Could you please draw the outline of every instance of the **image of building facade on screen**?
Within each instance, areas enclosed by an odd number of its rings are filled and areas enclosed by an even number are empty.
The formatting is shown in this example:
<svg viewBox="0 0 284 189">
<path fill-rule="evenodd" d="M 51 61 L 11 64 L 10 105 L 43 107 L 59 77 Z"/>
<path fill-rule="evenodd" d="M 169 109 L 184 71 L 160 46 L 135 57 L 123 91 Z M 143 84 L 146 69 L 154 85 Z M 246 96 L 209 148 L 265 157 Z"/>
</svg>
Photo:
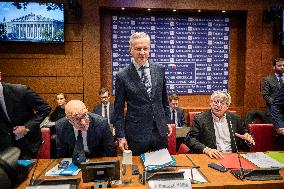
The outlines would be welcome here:
<svg viewBox="0 0 284 189">
<path fill-rule="evenodd" d="M 46 3 L 18 2 L 0 2 L 0 41 L 12 41 L 35 42 L 40 42 L 63 43 L 64 41 L 64 4 Z"/>
</svg>

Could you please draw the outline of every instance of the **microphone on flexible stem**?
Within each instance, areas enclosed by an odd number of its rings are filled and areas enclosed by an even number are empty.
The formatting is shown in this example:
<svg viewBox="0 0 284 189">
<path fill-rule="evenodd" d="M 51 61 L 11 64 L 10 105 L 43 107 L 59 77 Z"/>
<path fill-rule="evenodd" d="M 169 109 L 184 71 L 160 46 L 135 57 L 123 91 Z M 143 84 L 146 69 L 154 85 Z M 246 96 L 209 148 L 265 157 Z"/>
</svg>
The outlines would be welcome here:
<svg viewBox="0 0 284 189">
<path fill-rule="evenodd" d="M 38 153 L 37 152 L 37 157 L 33 172 L 30 180 L 29 185 L 32 186 L 35 184 L 35 178 L 34 177 L 35 171 L 37 167 L 39 159 L 39 154 L 41 153 L 43 144 L 46 142 L 43 140 L 40 146 Z"/>
<path fill-rule="evenodd" d="M 235 137 L 235 133 L 233 129 L 231 119 L 229 122 L 230 128 L 232 132 L 233 136 L 232 138 L 233 138 L 234 145 L 236 146 L 236 150 L 237 154 L 240 167 L 240 177 L 239 177 L 242 181 L 244 178 L 244 170 L 241 162 L 240 155 L 238 149 L 238 148 Z"/>
</svg>

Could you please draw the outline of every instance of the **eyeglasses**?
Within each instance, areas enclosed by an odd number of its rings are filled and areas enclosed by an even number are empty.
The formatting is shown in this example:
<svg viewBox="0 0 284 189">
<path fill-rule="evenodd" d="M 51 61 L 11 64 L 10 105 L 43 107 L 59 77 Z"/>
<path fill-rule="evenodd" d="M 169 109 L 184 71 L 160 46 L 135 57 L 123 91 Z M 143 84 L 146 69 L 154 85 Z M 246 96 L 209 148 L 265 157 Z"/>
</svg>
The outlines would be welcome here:
<svg viewBox="0 0 284 189">
<path fill-rule="evenodd" d="M 107 96 L 102 96 L 99 98 L 104 99 L 110 98 Z"/>
<path fill-rule="evenodd" d="M 146 52 L 150 50 L 149 48 L 134 48 L 135 51 L 141 52 L 142 50 Z"/>
<path fill-rule="evenodd" d="M 223 106 L 227 105 L 227 103 L 223 101 L 212 101 L 212 104 L 216 106 L 221 105 L 219 106 Z"/>
<path fill-rule="evenodd" d="M 76 116 L 71 117 L 67 116 L 67 119 L 72 122 L 77 123 L 81 122 L 81 120 L 89 118 L 88 117 L 88 113 L 87 112 L 85 113 L 81 116 L 80 117 L 76 115 Z"/>
</svg>

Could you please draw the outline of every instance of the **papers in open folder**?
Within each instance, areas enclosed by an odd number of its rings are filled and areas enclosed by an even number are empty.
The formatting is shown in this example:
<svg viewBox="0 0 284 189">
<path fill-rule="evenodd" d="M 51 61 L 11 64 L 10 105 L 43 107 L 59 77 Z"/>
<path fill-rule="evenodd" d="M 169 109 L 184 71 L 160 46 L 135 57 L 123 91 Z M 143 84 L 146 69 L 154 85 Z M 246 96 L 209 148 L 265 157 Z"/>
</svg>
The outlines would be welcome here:
<svg viewBox="0 0 284 189">
<path fill-rule="evenodd" d="M 141 158 L 145 167 L 145 170 L 148 171 L 160 169 L 169 167 L 174 166 L 176 165 L 176 161 L 169 153 L 168 149 L 162 149 L 160 150 L 143 154 L 140 155 Z"/>
<path fill-rule="evenodd" d="M 240 165 L 238 157 L 238 154 L 225 154 L 223 158 L 218 159 L 218 162 L 226 168 L 229 169 L 240 169 Z M 256 166 L 245 159 L 241 157 L 240 158 L 242 167 L 245 169 L 252 169 L 256 168 Z"/>
</svg>

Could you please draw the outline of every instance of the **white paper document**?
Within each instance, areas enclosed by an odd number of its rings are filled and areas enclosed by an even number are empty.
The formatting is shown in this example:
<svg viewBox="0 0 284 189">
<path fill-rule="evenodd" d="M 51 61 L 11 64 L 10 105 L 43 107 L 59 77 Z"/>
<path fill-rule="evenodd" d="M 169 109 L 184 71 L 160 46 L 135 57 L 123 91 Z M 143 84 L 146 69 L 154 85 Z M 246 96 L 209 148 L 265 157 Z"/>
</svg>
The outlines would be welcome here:
<svg viewBox="0 0 284 189">
<path fill-rule="evenodd" d="M 241 154 L 241 156 L 245 158 L 260 168 L 284 168 L 284 164 L 283 164 L 268 156 L 262 152 L 257 152 L 253 153 Z"/>
<path fill-rule="evenodd" d="M 162 149 L 157 151 L 146 153 L 145 154 L 145 160 L 144 165 L 145 167 L 151 165 L 163 165 L 168 163 L 172 161 L 171 157 L 169 153 L 168 149 Z"/>
</svg>

